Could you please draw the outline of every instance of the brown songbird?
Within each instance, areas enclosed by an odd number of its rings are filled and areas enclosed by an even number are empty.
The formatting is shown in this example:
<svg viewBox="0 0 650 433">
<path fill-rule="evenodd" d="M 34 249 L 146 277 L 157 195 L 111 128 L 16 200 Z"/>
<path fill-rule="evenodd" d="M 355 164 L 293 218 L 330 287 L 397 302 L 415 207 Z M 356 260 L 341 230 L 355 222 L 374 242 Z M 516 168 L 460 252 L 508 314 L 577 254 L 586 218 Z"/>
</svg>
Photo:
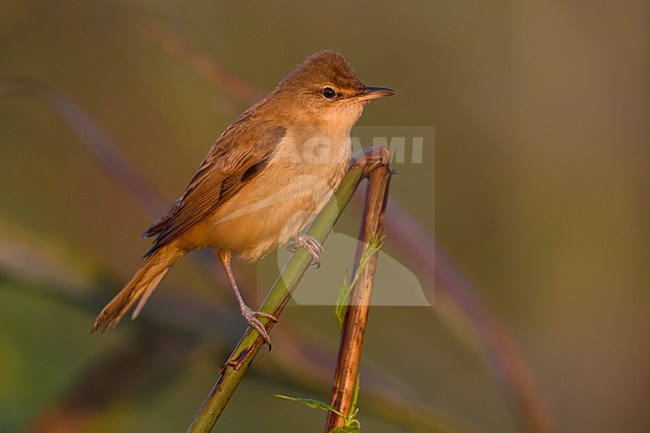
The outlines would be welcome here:
<svg viewBox="0 0 650 433">
<path fill-rule="evenodd" d="M 318 241 L 302 232 L 325 205 L 345 174 L 351 155 L 350 131 L 359 118 L 367 101 L 395 94 L 391 89 L 366 86 L 360 82 L 350 65 L 342 55 L 333 51 L 321 51 L 310 56 L 293 70 L 269 95 L 246 110 L 221 135 L 212 146 L 186 191 L 166 215 L 148 229 L 144 236 L 156 237 L 141 266 L 129 282 L 100 312 L 93 325 L 93 331 L 111 328 L 137 303 L 131 317 L 135 318 L 171 266 L 190 250 L 209 247 L 215 250 L 222 262 L 244 318 L 270 345 L 270 339 L 259 317 L 276 320 L 272 315 L 250 309 L 242 298 L 230 265 L 233 256 L 246 261 L 256 261 L 284 243 L 292 250 L 305 247 L 312 257 L 312 263 L 317 265 L 322 248 Z"/>
</svg>

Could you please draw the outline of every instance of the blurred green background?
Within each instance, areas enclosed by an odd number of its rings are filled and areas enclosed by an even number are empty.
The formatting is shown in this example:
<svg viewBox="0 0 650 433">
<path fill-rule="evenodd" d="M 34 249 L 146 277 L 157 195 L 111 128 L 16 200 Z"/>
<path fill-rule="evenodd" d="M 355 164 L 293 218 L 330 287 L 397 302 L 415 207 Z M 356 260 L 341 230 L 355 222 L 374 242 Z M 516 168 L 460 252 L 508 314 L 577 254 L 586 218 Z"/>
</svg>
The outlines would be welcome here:
<svg viewBox="0 0 650 433">
<path fill-rule="evenodd" d="M 0 80 L 17 73 L 46 81 L 73 97 L 117 144 L 130 161 L 162 191 L 169 204 L 181 194 L 213 140 L 248 105 L 167 48 L 150 30 L 161 26 L 237 76 L 268 91 L 308 54 L 327 48 L 343 52 L 366 84 L 393 87 L 399 95 L 370 105 L 359 125 L 435 126 L 435 191 L 431 176 L 434 166 L 401 167 L 391 186 L 391 198 L 405 208 L 450 255 L 474 284 L 487 307 L 514 337 L 559 432 L 647 432 L 650 427 L 649 267 L 650 173 L 650 7 L 646 1 L 547 1 L 283 2 L 36 0 L 0 0 Z M 171 326 L 147 330 L 147 308 L 142 321 L 124 323 L 106 335 L 89 335 L 90 324 L 101 305 L 133 273 L 149 244 L 138 237 L 154 219 L 94 161 L 76 136 L 47 105 L 16 96 L 0 98 L 0 431 L 183 432 L 213 384 L 244 322 L 235 317 L 231 326 L 189 336 Z M 466 343 L 436 303 L 431 307 L 382 307 L 372 310 L 364 354 L 366 365 L 422 405 L 482 432 L 522 432 L 482 355 Z M 324 414 L 273 397 L 274 392 L 328 399 L 328 386 L 307 384 L 278 367 L 282 355 L 294 349 L 281 332 L 290 330 L 335 355 L 338 335 L 331 307 L 289 307 L 273 334 L 278 335 L 272 353 L 262 352 L 224 414 L 215 431 L 322 431 Z M 208 305 L 233 305 L 229 288 L 217 287 L 188 260 L 174 267 L 154 298 L 188 293 Z M 396 422 L 365 406 L 362 392 L 360 417 L 366 432 L 426 432 L 413 421 Z M 135 346 L 142 349 L 112 377 L 101 362 Z M 89 298 L 74 305 L 50 294 L 57 286 Z M 79 411 L 57 419 L 57 405 L 80 395 Z M 64 423 L 93 405 L 91 415 L 80 425 Z M 93 400 L 93 391 L 117 389 L 113 398 Z M 388 237 L 385 251 L 409 266 Z M 255 279 L 256 267 L 242 264 L 235 272 Z M 325 268 L 318 271 L 343 279 L 343 269 Z M 356 225 L 353 211 L 342 224 Z"/>
</svg>

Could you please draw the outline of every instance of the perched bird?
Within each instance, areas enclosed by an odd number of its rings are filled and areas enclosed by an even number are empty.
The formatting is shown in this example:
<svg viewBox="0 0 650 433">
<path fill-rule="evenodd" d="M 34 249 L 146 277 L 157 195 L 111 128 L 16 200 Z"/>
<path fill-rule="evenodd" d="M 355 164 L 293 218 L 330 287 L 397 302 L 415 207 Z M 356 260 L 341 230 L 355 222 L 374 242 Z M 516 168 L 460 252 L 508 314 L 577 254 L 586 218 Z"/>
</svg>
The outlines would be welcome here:
<svg viewBox="0 0 650 433">
<path fill-rule="evenodd" d="M 321 51 L 310 56 L 293 70 L 269 95 L 246 110 L 221 135 L 212 146 L 184 194 L 161 219 L 146 231 L 145 237 L 155 237 L 152 248 L 145 255 L 141 266 L 129 282 L 100 312 L 93 325 L 93 331 L 111 328 L 137 303 L 131 318 L 136 318 L 154 290 L 172 265 L 190 250 L 209 247 L 216 251 L 224 267 L 244 318 L 270 346 L 270 339 L 259 317 L 276 320 L 272 315 L 252 310 L 243 300 L 231 268 L 231 258 L 235 256 L 246 261 L 255 261 L 287 242 L 289 249 L 306 248 L 312 257 L 312 263 L 317 265 L 322 248 L 318 241 L 302 232 L 326 204 L 344 176 L 351 157 L 350 131 L 359 118 L 367 101 L 393 95 L 393 91 L 386 88 L 368 87 L 361 83 L 350 65 L 342 55 L 333 51 Z"/>
</svg>

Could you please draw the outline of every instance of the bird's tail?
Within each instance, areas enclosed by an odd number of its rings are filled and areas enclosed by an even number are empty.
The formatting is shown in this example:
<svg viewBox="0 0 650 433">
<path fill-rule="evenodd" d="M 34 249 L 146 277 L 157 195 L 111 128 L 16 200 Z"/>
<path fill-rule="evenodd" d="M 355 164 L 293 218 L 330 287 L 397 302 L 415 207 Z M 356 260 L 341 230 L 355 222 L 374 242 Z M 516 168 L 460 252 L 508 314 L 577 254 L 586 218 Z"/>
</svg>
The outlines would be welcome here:
<svg viewBox="0 0 650 433">
<path fill-rule="evenodd" d="M 168 270 L 183 254 L 171 244 L 158 250 L 146 257 L 144 262 L 126 286 L 104 307 L 95 320 L 92 327 L 92 332 L 99 330 L 103 331 L 114 327 L 133 306 L 137 301 L 138 305 L 132 313 L 132 319 L 136 318 L 145 304 Z"/>
</svg>

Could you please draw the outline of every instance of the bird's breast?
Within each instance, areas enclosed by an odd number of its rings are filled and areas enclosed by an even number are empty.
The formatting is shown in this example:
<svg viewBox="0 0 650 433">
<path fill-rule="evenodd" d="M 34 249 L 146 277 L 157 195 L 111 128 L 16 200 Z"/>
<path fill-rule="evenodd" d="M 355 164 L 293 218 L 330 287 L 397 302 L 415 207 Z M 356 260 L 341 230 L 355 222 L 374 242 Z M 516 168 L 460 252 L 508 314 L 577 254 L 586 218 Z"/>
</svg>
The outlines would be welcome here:
<svg viewBox="0 0 650 433">
<path fill-rule="evenodd" d="M 223 204 L 210 220 L 209 238 L 205 242 L 218 250 L 228 249 L 245 260 L 256 260 L 296 236 L 322 209 L 338 186 L 349 165 L 351 150 L 349 134 L 307 133 L 303 131 L 297 134 L 287 134 L 279 144 L 277 150 L 265 170 L 248 182 L 233 197 Z"/>
</svg>

